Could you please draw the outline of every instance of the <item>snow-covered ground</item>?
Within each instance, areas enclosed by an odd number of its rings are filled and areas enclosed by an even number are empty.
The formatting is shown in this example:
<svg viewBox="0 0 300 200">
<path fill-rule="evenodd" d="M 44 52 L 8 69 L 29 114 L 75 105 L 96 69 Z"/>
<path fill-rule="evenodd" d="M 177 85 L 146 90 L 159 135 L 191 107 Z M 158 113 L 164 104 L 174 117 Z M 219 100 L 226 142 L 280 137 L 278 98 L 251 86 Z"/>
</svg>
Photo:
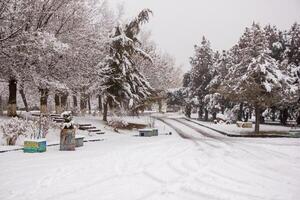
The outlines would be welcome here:
<svg viewBox="0 0 300 200">
<path fill-rule="evenodd" d="M 86 143 L 83 148 L 79 148 L 74 152 L 60 152 L 57 147 L 50 147 L 44 154 L 25 154 L 20 151 L 0 154 L 0 200 L 7 200 L 15 199 L 22 200 L 28 199 L 85 200 L 93 199 L 110 200 L 122 199 L 126 200 L 151 199 L 185 200 L 190 199 L 200 200 L 217 199 L 247 200 L 251 199 L 286 200 L 298 200 L 300 195 L 300 139 L 260 139 L 228 138 L 210 130 L 191 123 L 187 126 L 178 121 L 166 119 L 168 123 L 181 130 L 191 138 L 183 139 L 170 128 L 158 120 L 154 123 L 164 132 L 172 131 L 174 134 L 170 136 L 164 135 L 148 138 L 135 137 L 136 132 L 121 134 L 109 132 L 103 136 L 104 140 L 100 142 Z M 201 130 L 202 135 L 194 129 Z"/>
</svg>

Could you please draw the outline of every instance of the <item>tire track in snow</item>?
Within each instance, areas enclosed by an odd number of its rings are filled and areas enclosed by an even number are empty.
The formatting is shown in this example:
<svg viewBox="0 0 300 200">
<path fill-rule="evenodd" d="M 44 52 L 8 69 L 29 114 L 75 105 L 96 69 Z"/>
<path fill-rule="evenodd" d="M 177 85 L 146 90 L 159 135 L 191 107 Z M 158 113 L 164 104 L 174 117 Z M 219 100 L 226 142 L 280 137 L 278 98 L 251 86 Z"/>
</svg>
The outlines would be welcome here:
<svg viewBox="0 0 300 200">
<path fill-rule="evenodd" d="M 214 184 L 207 182 L 202 181 L 201 179 L 197 177 L 196 180 L 199 183 L 203 185 L 207 188 L 214 191 L 218 192 L 222 191 L 224 196 L 228 196 L 228 197 L 226 198 L 231 199 L 237 196 L 237 195 L 239 196 L 238 198 L 239 200 L 242 199 L 248 200 L 250 198 L 254 200 L 254 199 L 259 200 L 266 199 L 260 196 L 254 195 L 249 192 L 243 192 L 236 190 Z M 225 195 L 224 194 L 225 192 Z"/>
<path fill-rule="evenodd" d="M 245 141 L 242 142 L 238 140 L 241 138 L 229 138 L 225 136 L 223 138 L 222 135 L 220 135 L 221 137 L 211 135 L 208 133 L 205 134 L 205 135 L 218 141 L 218 142 L 222 142 L 232 147 L 234 144 L 235 146 L 235 148 L 237 148 L 254 157 L 258 159 L 262 159 L 266 157 L 260 154 L 264 153 L 268 153 L 269 155 L 267 156 L 275 156 L 281 158 L 286 158 L 287 155 L 277 151 L 271 150 L 261 146 L 262 145 L 258 146 L 256 143 L 254 147 L 250 144 L 245 143 Z M 184 124 L 189 125 L 193 127 L 199 132 L 206 132 L 202 129 L 208 129 L 209 131 L 213 131 L 205 127 L 200 126 L 198 123 L 194 123 L 184 118 L 181 118 L 188 121 L 187 123 L 181 121 L 177 119 L 175 120 L 181 122 Z M 260 151 L 260 153 L 255 154 L 254 152 L 249 150 L 249 149 L 250 148 L 253 149 L 255 151 Z M 194 126 L 199 126 L 202 128 L 197 128 Z M 243 145 L 235 145 L 236 143 L 239 144 L 243 143 L 241 144 Z M 247 146 L 248 148 L 243 148 L 243 146 Z M 255 139 L 253 138 L 248 138 L 251 139 Z M 220 133 L 215 132 L 218 134 Z M 256 138 L 255 138 L 256 140 L 258 139 Z"/>
<path fill-rule="evenodd" d="M 228 163 L 228 167 L 235 165 L 232 170 L 240 171 L 248 174 L 247 176 L 256 176 L 268 183 L 278 183 L 282 182 L 282 176 L 284 181 L 283 184 L 287 186 L 293 182 L 294 184 L 290 185 L 289 188 L 294 188 L 295 180 L 292 178 L 285 177 L 283 172 L 278 178 L 279 173 L 275 168 L 273 168 L 267 165 L 263 162 L 255 162 L 255 160 L 259 161 L 263 160 L 268 157 L 273 158 L 277 158 L 279 159 L 286 158 L 284 154 L 280 152 L 266 148 L 260 145 L 255 144 L 243 144 L 247 141 L 239 142 L 231 139 L 224 141 L 224 138 L 214 136 L 204 133 L 203 136 L 211 138 L 217 142 L 221 143 L 225 143 L 227 147 L 229 146 L 233 151 L 229 152 L 238 155 L 240 151 L 246 153 L 246 157 L 250 155 L 253 158 L 251 163 L 254 165 L 253 167 L 237 162 L 236 158 L 232 156 L 229 156 L 234 163 L 225 161 L 227 160 L 222 160 Z M 198 132 L 202 133 L 201 129 L 196 128 L 188 123 L 181 122 L 179 119 L 168 118 L 168 120 L 173 120 L 183 124 L 184 125 L 197 131 Z M 236 182 L 234 183 L 239 182 L 239 184 L 248 184 L 250 183 L 239 181 L 234 179 L 230 181 Z M 197 142 L 199 141 L 203 142 L 205 141 L 194 137 L 192 139 Z M 223 178 L 220 173 L 220 178 L 231 180 L 230 177 L 223 176 Z M 252 185 L 253 189 L 254 189 L 258 186 L 259 182 L 255 183 L 257 184 Z M 262 199 L 262 197 L 256 196 L 251 197 L 257 199 Z M 255 166 L 262 170 L 262 171 L 255 170 Z M 267 174 L 262 172 L 263 171 L 267 171 Z M 243 196 L 247 195 L 245 193 Z M 174 124 L 171 125 L 175 126 Z M 233 144 L 229 143 L 232 142 Z"/>
<path fill-rule="evenodd" d="M 280 154 L 282 157 L 283 158 L 290 155 L 286 154 L 284 154 L 284 153 L 273 150 L 267 149 L 266 147 L 258 146 L 253 147 L 251 144 L 258 145 L 259 143 L 262 144 L 266 144 L 261 141 L 266 141 L 264 140 L 270 141 L 270 139 L 275 139 L 273 138 L 239 138 L 225 137 L 226 139 L 226 141 L 231 141 L 231 144 L 237 143 L 239 144 L 243 143 L 244 144 L 239 146 L 248 146 L 252 148 L 256 148 L 254 149 L 257 150 L 257 148 L 261 148 L 263 151 L 261 152 L 269 152 L 273 155 L 274 152 L 279 158 Z M 187 121 L 195 126 L 198 126 L 202 128 L 200 129 L 206 129 L 217 133 L 218 134 L 222 134 L 218 132 L 210 129 L 198 123 L 193 120 L 191 120 L 184 118 L 179 118 Z M 276 145 L 281 146 L 285 146 L 285 144 L 274 144 Z M 295 146 L 300 146 L 298 145 L 300 144 L 295 142 Z M 273 144 L 267 143 L 267 145 L 273 145 Z M 289 138 L 287 139 L 292 140 L 292 138 Z M 250 152 L 246 150 L 249 154 Z M 244 142 L 247 141 L 247 143 Z"/>
<path fill-rule="evenodd" d="M 267 157 L 286 158 L 286 156 L 280 152 L 275 151 L 273 150 L 267 149 L 261 146 L 255 146 L 255 147 L 251 145 L 242 143 L 244 144 L 240 145 L 235 145 L 235 148 L 238 149 L 259 160 L 263 159 Z M 280 172 L 278 172 L 278 170 L 265 165 L 265 163 L 256 162 L 255 165 L 259 165 L 261 168 L 265 168 L 265 171 L 268 171 L 269 173 L 275 175 L 273 176 L 267 175 L 263 173 L 253 170 L 253 168 L 246 166 L 241 165 L 241 163 L 236 163 L 240 168 L 238 169 L 244 168 L 244 172 L 248 172 L 250 169 L 251 173 L 257 174 L 260 177 L 265 177 L 263 178 L 275 181 L 280 181 L 283 179 L 278 179 L 276 178 Z M 220 141 L 220 137 L 210 136 L 214 139 Z M 249 150 L 240 146 L 246 146 L 254 150 L 250 151 Z M 229 144 L 229 142 L 222 140 L 219 142 L 225 142 L 223 143 Z M 188 123 L 182 123 L 188 125 L 190 124 Z M 195 129 L 200 131 L 200 129 L 196 128 Z M 288 182 L 292 180 L 294 180 L 293 179 L 286 181 Z M 230 138 L 228 138 L 231 140 L 227 140 L 229 141 L 233 140 Z M 260 155 L 262 154 L 267 154 L 265 155 Z M 235 142 L 237 140 L 235 139 L 234 139 Z M 177 120 L 175 121 L 179 121 L 181 120 Z M 233 161 L 236 159 L 232 159 Z M 257 151 L 256 152 L 256 153 L 253 152 Z M 288 178 L 283 178 L 286 179 Z"/>
<path fill-rule="evenodd" d="M 203 143 L 213 148 L 220 148 L 220 146 L 210 143 L 207 139 L 206 137 L 206 140 L 204 135 L 203 134 L 204 138 L 203 139 L 195 137 L 191 135 L 184 133 L 186 132 L 182 130 L 182 127 L 180 128 L 172 123 L 168 121 L 174 121 L 180 124 L 182 124 L 171 118 L 167 118 L 163 119 L 161 118 L 157 118 L 162 121 L 169 126 L 175 130 L 182 138 L 187 139 L 191 141 L 197 146 L 199 146 L 198 140 L 199 142 L 199 140 Z M 183 125 L 189 129 L 195 131 L 197 131 L 188 126 L 183 124 Z M 210 139 L 209 137 L 208 139 Z"/>
</svg>

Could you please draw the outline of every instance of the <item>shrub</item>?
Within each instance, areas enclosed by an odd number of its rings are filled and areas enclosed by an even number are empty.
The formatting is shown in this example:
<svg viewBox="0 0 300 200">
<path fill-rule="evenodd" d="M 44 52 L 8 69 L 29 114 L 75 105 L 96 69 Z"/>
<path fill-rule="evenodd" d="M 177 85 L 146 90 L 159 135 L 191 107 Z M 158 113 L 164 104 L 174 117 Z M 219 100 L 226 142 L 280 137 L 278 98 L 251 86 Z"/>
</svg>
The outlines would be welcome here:
<svg viewBox="0 0 300 200">
<path fill-rule="evenodd" d="M 108 121 L 108 125 L 112 127 L 113 127 L 114 131 L 118 132 L 118 129 L 123 129 L 127 127 L 128 125 L 128 123 L 123 119 L 118 117 L 114 117 L 112 118 Z"/>
<path fill-rule="evenodd" d="M 19 118 L 12 118 L 9 120 L 5 122 L 0 126 L 0 130 L 2 130 L 3 134 L 3 138 L 5 145 L 16 145 L 17 140 L 21 137 L 28 138 L 45 138 L 48 132 L 49 128 L 53 126 L 53 124 L 50 118 L 46 117 L 42 117 L 35 121 L 26 120 Z"/>
<path fill-rule="evenodd" d="M 3 138 L 7 145 L 15 145 L 17 140 L 20 136 L 24 136 L 26 137 L 33 133 L 34 122 L 30 122 L 17 118 L 13 118 L 6 122 L 5 122 L 1 125 L 1 129 L 3 132 Z"/>
</svg>

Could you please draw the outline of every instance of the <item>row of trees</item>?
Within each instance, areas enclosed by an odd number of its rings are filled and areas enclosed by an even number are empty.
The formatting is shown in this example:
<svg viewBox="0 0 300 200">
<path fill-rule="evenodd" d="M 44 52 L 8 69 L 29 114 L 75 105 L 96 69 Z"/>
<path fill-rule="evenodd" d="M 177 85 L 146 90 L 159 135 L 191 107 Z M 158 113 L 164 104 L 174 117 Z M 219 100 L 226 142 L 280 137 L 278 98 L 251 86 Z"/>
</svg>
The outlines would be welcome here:
<svg viewBox="0 0 300 200">
<path fill-rule="evenodd" d="M 174 64 L 174 58 L 166 57 L 148 38 L 139 40 L 138 36 L 141 31 L 141 26 L 148 21 L 151 14 L 150 10 L 144 10 L 135 18 L 127 23 L 121 23 L 124 12 L 123 6 L 118 7 L 117 11 L 110 10 L 107 1 L 83 0 L 10 0 L 0 2 L 0 69 L 0 76 L 1 82 L 8 83 L 8 87 L 4 89 L 8 94 L 8 116 L 17 116 L 17 92 L 19 92 L 26 110 L 28 111 L 32 102 L 31 96 L 39 96 L 41 113 L 47 113 L 49 97 L 53 95 L 57 113 L 66 109 L 66 103 L 68 98 L 72 97 L 73 107 L 87 108 L 90 98 L 98 96 L 99 100 L 99 108 L 104 107 L 104 120 L 106 120 L 108 107 L 122 107 L 128 109 L 136 107 L 153 94 L 156 89 L 164 89 L 160 86 L 175 87 L 180 83 L 177 69 Z M 161 80 L 164 84 L 156 85 L 153 77 L 157 73 L 157 69 L 169 71 L 169 76 Z M 76 100 L 80 95 L 80 101 Z"/>
<path fill-rule="evenodd" d="M 244 112 L 244 120 L 247 120 L 255 110 L 256 122 L 255 130 L 258 134 L 260 121 L 263 119 L 262 115 L 267 109 L 271 111 L 273 120 L 275 120 L 276 110 L 280 111 L 279 117 L 284 125 L 288 119 L 288 110 L 296 112 L 299 124 L 300 116 L 299 104 L 300 84 L 300 25 L 296 23 L 292 25 L 290 29 L 286 31 L 280 31 L 274 26 L 268 25 L 262 28 L 258 23 L 253 23 L 251 27 L 247 27 L 237 43 L 229 50 L 220 52 L 211 50 L 210 43 L 204 36 L 200 45 L 195 47 L 195 53 L 191 60 L 192 70 L 184 76 L 184 87 L 179 90 L 175 91 L 176 98 L 184 98 L 188 111 L 192 105 L 198 106 L 198 114 L 200 119 L 208 120 L 209 112 L 215 120 L 217 112 L 223 112 L 227 109 L 233 109 L 237 108 L 238 120 L 242 120 Z"/>
</svg>

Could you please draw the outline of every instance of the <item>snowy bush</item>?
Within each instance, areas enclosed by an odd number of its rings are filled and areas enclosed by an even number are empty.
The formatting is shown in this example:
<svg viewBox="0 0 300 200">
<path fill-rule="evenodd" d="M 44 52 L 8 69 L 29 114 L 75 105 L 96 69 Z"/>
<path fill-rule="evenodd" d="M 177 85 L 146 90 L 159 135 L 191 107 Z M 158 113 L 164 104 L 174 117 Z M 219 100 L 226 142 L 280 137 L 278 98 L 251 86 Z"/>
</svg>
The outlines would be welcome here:
<svg viewBox="0 0 300 200">
<path fill-rule="evenodd" d="M 127 127 L 128 126 L 128 122 L 127 122 L 123 119 L 119 117 L 114 117 L 109 120 L 108 121 L 108 125 L 112 127 L 113 127 L 113 128 L 117 133 L 118 129 L 123 129 Z"/>
<path fill-rule="evenodd" d="M 156 119 L 152 117 L 148 117 L 147 119 L 147 123 L 149 127 L 154 128 L 155 126 Z"/>
<path fill-rule="evenodd" d="M 34 122 L 27 121 L 17 118 L 13 118 L 8 121 L 4 122 L 1 126 L 1 129 L 3 133 L 3 141 L 5 145 L 15 145 L 17 140 L 21 136 L 27 137 L 33 134 L 35 125 Z"/>
<path fill-rule="evenodd" d="M 16 145 L 16 143 L 18 143 L 22 144 L 22 140 L 26 138 L 45 138 L 48 133 L 49 129 L 53 126 L 53 123 L 49 117 L 41 117 L 41 118 L 35 121 L 26 120 L 19 118 L 13 118 L 5 122 L 0 126 L 0 130 L 3 132 L 2 141 L 1 143 L 5 145 Z"/>
<path fill-rule="evenodd" d="M 41 135 L 42 136 L 40 137 L 45 138 L 48 133 L 48 132 L 50 128 L 50 127 L 54 127 L 57 124 L 53 123 L 54 122 L 50 119 L 52 118 L 46 117 L 42 117 L 38 120 L 39 121 L 34 124 L 37 125 L 38 125 L 41 130 L 40 129 Z"/>
<path fill-rule="evenodd" d="M 224 113 L 225 116 L 227 120 L 232 121 L 236 121 L 237 119 L 237 117 L 239 109 L 239 105 L 235 105 L 232 109 L 227 108 Z"/>
</svg>

